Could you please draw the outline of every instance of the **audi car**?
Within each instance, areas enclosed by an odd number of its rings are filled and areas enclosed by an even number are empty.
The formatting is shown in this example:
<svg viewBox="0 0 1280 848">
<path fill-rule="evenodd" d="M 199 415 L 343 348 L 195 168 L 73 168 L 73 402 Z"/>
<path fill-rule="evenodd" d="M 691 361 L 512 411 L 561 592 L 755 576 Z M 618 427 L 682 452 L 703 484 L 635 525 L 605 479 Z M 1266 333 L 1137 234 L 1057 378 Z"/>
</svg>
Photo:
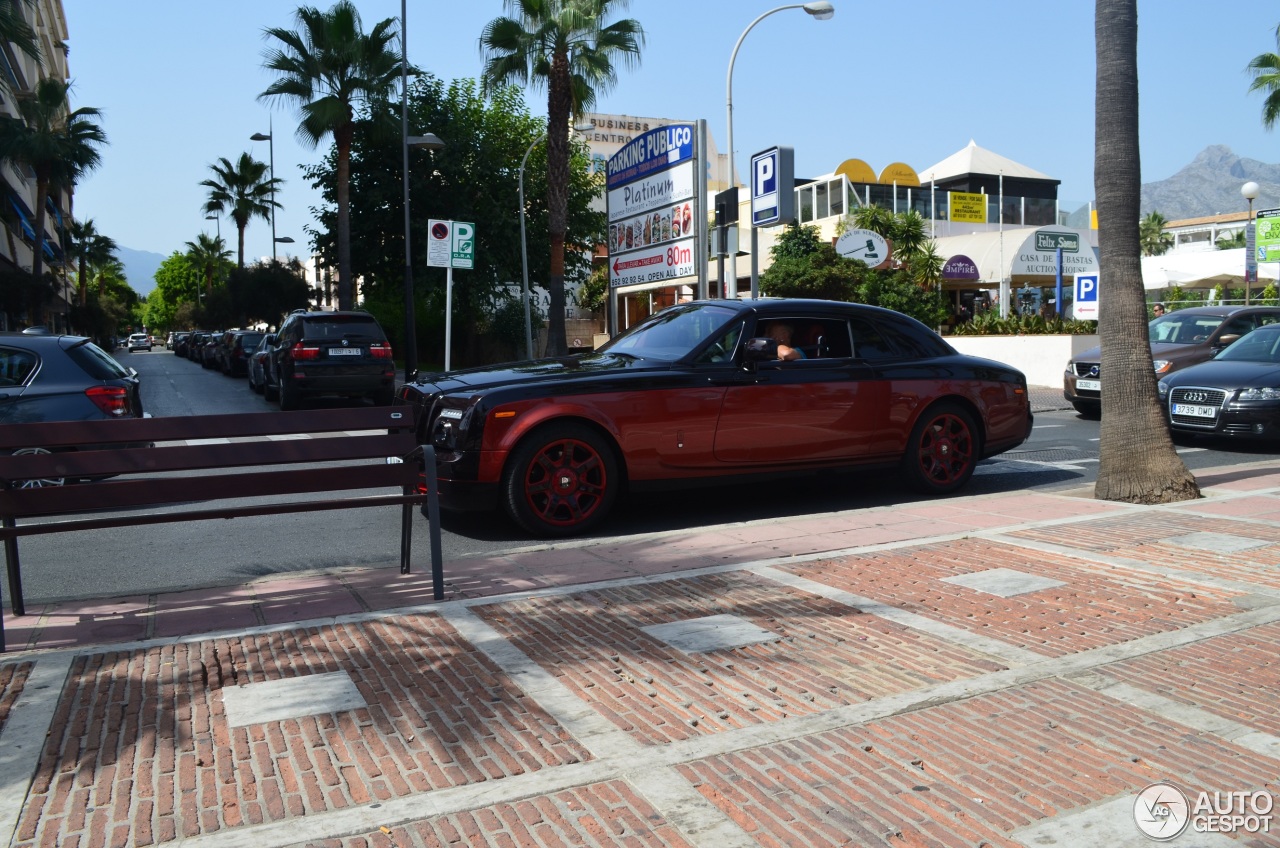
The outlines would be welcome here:
<svg viewBox="0 0 1280 848">
<path fill-rule="evenodd" d="M 525 530 L 545 538 L 583 534 L 601 524 L 623 491 L 688 485 L 697 481 L 754 480 L 859 467 L 892 468 L 921 492 L 942 495 L 964 486 L 980 460 L 1016 447 L 1028 439 L 1032 424 L 1025 375 L 1008 365 L 959 354 L 931 329 L 900 313 L 864 305 L 814 300 L 702 300 L 670 307 L 643 320 L 591 353 L 418 376 L 399 390 L 400 399 L 417 407 L 421 439 L 434 445 L 441 503 L 447 510 L 500 509 Z M 799 358 L 779 359 L 778 324 L 784 324 Z"/>
<path fill-rule="evenodd" d="M 1210 359 L 1237 339 L 1258 327 L 1280 322 L 1280 307 L 1207 306 L 1178 309 L 1150 321 L 1149 332 L 1153 365 L 1157 376 L 1162 376 Z M 1103 383 L 1100 347 L 1094 347 L 1075 356 L 1067 364 L 1064 376 L 1064 398 L 1081 414 L 1094 417 L 1101 412 L 1101 392 Z"/>
<path fill-rule="evenodd" d="M 1245 439 L 1274 440 L 1280 438 L 1280 323 L 1261 327 L 1240 338 L 1211 360 L 1179 371 L 1160 380 L 1157 388 L 1172 432 L 1176 435 L 1207 435 Z"/>
</svg>

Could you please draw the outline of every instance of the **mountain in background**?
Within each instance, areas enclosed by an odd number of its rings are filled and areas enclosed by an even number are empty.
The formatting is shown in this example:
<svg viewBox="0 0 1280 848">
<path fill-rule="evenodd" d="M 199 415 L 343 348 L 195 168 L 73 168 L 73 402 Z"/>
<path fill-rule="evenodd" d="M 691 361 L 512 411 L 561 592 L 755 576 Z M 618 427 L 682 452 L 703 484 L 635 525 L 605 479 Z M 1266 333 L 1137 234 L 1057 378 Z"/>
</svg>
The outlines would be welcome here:
<svg viewBox="0 0 1280 848">
<path fill-rule="evenodd" d="M 1143 215 L 1156 211 L 1171 221 L 1248 211 L 1248 202 L 1240 193 L 1241 186 L 1251 180 L 1259 184 L 1260 192 L 1254 210 L 1280 207 L 1280 164 L 1269 164 L 1239 157 L 1226 145 L 1213 145 L 1204 149 L 1191 163 L 1169 178 L 1158 182 L 1143 184 L 1141 192 L 1141 211 Z"/>
<path fill-rule="evenodd" d="M 167 257 L 153 252 L 135 250 L 125 247 L 117 247 L 116 254 L 124 268 L 125 277 L 130 287 L 141 296 L 149 296 L 156 286 L 154 275 Z"/>
</svg>

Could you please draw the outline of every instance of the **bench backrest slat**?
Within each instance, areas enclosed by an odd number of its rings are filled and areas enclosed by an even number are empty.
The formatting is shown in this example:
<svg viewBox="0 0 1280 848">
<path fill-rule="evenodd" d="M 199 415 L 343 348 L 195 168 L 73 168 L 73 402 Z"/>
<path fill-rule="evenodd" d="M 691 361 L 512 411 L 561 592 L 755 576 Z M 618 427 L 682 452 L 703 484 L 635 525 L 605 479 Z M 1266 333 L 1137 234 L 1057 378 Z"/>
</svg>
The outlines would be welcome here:
<svg viewBox="0 0 1280 848">
<path fill-rule="evenodd" d="M 118 509 L 140 508 L 219 500 L 390 487 L 416 487 L 418 479 L 417 463 L 372 463 L 368 464 L 247 472 L 221 475 L 211 474 L 195 478 L 170 477 L 160 478 L 120 478 L 81 485 L 0 491 L 0 514 L 16 518 Z M 125 517 L 120 524 L 130 523 Z"/>
<path fill-rule="evenodd" d="M 385 433 L 362 435 L 192 445 L 180 444 L 161 445 L 151 448 L 143 447 L 61 452 L 49 454 L 0 455 L 0 481 L 58 478 L 75 478 L 122 474 L 138 474 L 309 462 L 321 462 L 405 456 L 417 447 L 417 439 L 409 429 L 389 435 Z"/>
<path fill-rule="evenodd" d="M 65 447 L 92 444 L 139 443 L 311 433 L 388 429 L 399 430 L 413 427 L 413 409 L 407 406 L 392 406 L 277 412 L 133 419 L 4 424 L 0 429 L 0 451 L 11 452 L 17 446 Z"/>
</svg>

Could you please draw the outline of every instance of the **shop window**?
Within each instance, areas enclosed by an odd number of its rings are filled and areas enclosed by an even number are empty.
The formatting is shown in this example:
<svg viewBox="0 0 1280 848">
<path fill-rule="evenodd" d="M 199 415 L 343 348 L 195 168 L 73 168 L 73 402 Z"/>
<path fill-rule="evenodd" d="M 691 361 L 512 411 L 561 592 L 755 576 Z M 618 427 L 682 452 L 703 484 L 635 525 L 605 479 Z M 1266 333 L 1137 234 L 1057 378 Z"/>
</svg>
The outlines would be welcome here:
<svg viewBox="0 0 1280 848">
<path fill-rule="evenodd" d="M 837 180 L 833 180 L 828 183 L 829 191 L 830 213 L 833 216 L 843 216 L 846 207 L 844 193 L 846 181 L 842 178 Z"/>
<path fill-rule="evenodd" d="M 815 184 L 815 209 L 814 213 L 816 219 L 822 219 L 830 216 L 830 212 L 828 197 L 828 187 L 826 183 Z"/>
<path fill-rule="evenodd" d="M 797 207 L 799 221 L 801 224 L 811 222 L 814 218 L 813 195 L 811 186 L 806 186 L 796 190 L 798 200 Z"/>
</svg>

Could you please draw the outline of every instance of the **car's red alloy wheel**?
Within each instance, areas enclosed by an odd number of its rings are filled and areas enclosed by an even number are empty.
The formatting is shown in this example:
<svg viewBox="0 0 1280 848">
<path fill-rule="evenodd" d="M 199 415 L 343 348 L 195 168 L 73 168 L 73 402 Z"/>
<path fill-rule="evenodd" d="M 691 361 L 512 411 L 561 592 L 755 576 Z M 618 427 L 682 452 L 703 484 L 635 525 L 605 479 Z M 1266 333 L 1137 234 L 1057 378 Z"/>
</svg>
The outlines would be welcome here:
<svg viewBox="0 0 1280 848">
<path fill-rule="evenodd" d="M 917 450 L 918 461 L 922 475 L 936 485 L 946 487 L 961 481 L 969 476 L 975 461 L 975 445 L 971 426 L 965 419 L 951 412 L 946 412 L 935 417 L 922 429 Z"/>
<path fill-rule="evenodd" d="M 610 484 L 606 463 L 593 445 L 573 438 L 561 438 L 545 444 L 529 462 L 524 473 L 523 490 L 528 506 L 542 521 L 555 526 L 572 527 L 590 519 L 601 504 Z"/>
</svg>

